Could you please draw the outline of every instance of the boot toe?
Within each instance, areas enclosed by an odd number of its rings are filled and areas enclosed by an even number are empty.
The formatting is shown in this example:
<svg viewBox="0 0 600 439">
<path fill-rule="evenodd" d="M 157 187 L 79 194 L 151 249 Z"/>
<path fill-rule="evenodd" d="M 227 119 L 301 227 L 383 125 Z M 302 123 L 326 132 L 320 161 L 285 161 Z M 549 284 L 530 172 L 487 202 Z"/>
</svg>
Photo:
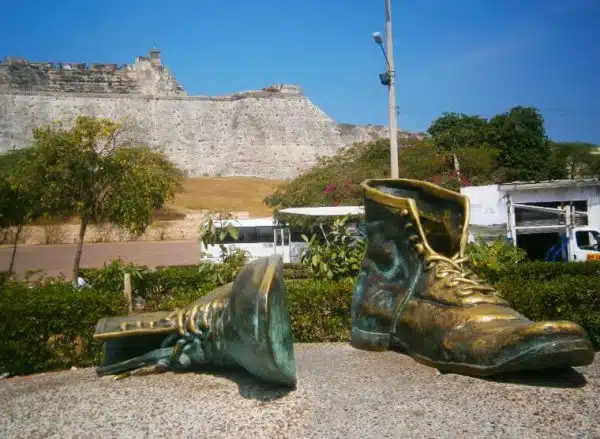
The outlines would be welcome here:
<svg viewBox="0 0 600 439">
<path fill-rule="evenodd" d="M 584 329 L 578 324 L 568 321 L 533 322 L 524 326 L 519 325 L 507 330 L 500 338 L 493 337 L 493 343 L 484 343 L 489 347 L 494 346 L 498 348 L 495 353 L 488 357 L 491 361 L 486 366 L 477 368 L 478 375 L 488 375 L 519 371 L 543 369 L 557 369 L 590 364 L 594 358 L 594 352 L 593 347 Z"/>
</svg>

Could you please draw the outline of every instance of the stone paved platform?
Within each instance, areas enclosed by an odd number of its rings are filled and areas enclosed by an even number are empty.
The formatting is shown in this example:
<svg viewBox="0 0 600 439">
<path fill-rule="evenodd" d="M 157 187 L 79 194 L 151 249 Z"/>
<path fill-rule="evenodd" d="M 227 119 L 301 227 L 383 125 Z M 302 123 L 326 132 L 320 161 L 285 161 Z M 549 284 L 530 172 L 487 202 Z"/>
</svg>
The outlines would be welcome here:
<svg viewBox="0 0 600 439">
<path fill-rule="evenodd" d="M 298 372 L 298 388 L 288 393 L 262 385 L 245 372 L 224 374 L 208 373 L 165 374 L 114 381 L 109 378 L 97 378 L 93 368 L 0 380 L 0 438 L 134 438 L 157 437 L 180 438 L 345 438 L 600 438 L 600 359 L 590 366 L 557 373 L 533 373 L 495 381 L 441 373 L 396 352 L 375 353 L 356 350 L 344 343 L 332 344 L 295 344 Z"/>
</svg>

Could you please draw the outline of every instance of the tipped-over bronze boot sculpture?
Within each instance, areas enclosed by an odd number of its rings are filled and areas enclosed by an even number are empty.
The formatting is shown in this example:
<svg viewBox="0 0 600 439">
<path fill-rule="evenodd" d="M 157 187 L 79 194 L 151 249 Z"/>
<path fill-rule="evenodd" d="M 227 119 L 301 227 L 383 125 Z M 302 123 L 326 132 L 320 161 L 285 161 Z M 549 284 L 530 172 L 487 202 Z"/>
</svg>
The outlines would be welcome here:
<svg viewBox="0 0 600 439">
<path fill-rule="evenodd" d="M 240 366 L 266 382 L 294 387 L 296 383 L 296 369 L 283 275 L 281 256 L 272 256 L 253 261 L 246 265 L 232 283 L 227 284 L 200 298 L 186 308 L 167 312 L 159 312 L 104 318 L 98 322 L 94 338 L 105 342 L 104 361 L 97 370 L 98 375 L 114 375 L 118 378 L 159 372 L 195 369 L 210 366 Z"/>
<path fill-rule="evenodd" d="M 352 345 L 362 349 L 377 350 L 396 349 L 409 355 L 418 361 L 443 371 L 479 376 L 526 370 L 587 365 L 592 362 L 594 354 L 589 338 L 580 326 L 568 321 L 534 322 L 513 310 L 497 291 L 466 268 L 468 258 L 464 257 L 470 211 L 468 198 L 428 182 L 403 179 L 375 179 L 362 182 L 364 199 L 368 244 L 354 292 L 352 304 Z"/>
</svg>

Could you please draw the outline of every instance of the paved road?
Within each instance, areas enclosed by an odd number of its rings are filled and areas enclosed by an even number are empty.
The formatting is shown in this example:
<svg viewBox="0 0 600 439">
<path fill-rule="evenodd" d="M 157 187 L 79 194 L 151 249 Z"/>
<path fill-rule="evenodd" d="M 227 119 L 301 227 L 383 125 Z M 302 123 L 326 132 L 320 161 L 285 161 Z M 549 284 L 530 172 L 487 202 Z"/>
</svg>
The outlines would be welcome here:
<svg viewBox="0 0 600 439">
<path fill-rule="evenodd" d="M 289 392 L 261 384 L 247 373 L 169 373 L 113 381 L 111 377 L 99 378 L 91 368 L 0 380 L 0 438 L 144 438 L 148 437 L 232 439 L 241 438 L 341 439 L 368 438 L 457 438 L 600 438 L 600 357 L 592 365 L 565 372 L 533 373 L 504 380 L 484 380 L 453 374 L 442 374 L 399 353 L 359 351 L 346 343 L 322 344 L 295 344 L 298 383 L 297 389 Z"/>
<path fill-rule="evenodd" d="M 185 241 L 133 242 L 88 244 L 84 245 L 81 268 L 102 267 L 104 263 L 119 258 L 138 264 L 151 266 L 192 264 L 198 262 L 199 245 L 196 240 Z M 76 250 L 76 245 L 67 244 L 65 245 L 40 245 L 20 246 L 17 251 L 15 270 L 18 276 L 22 277 L 27 270 L 43 269 L 50 276 L 57 276 L 62 272 L 69 278 Z M 1 247 L 0 252 L 0 270 L 7 270 L 9 265 L 12 247 Z"/>
</svg>

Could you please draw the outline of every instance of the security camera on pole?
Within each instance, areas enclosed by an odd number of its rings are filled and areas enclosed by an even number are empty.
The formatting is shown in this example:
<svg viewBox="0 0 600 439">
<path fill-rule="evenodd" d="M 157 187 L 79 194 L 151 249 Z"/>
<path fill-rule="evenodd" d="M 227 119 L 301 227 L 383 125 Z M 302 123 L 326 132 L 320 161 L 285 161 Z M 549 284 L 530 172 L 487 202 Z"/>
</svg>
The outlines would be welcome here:
<svg viewBox="0 0 600 439">
<path fill-rule="evenodd" d="M 379 75 L 381 83 L 388 87 L 389 122 L 390 140 L 391 178 L 398 178 L 398 155 L 397 132 L 397 123 L 396 116 L 397 112 L 395 91 L 395 73 L 392 36 L 391 11 L 391 0 L 385 0 L 386 14 L 386 51 L 383 47 L 383 40 L 379 32 L 372 33 L 375 41 L 381 48 L 387 63 L 388 71 Z"/>
</svg>

